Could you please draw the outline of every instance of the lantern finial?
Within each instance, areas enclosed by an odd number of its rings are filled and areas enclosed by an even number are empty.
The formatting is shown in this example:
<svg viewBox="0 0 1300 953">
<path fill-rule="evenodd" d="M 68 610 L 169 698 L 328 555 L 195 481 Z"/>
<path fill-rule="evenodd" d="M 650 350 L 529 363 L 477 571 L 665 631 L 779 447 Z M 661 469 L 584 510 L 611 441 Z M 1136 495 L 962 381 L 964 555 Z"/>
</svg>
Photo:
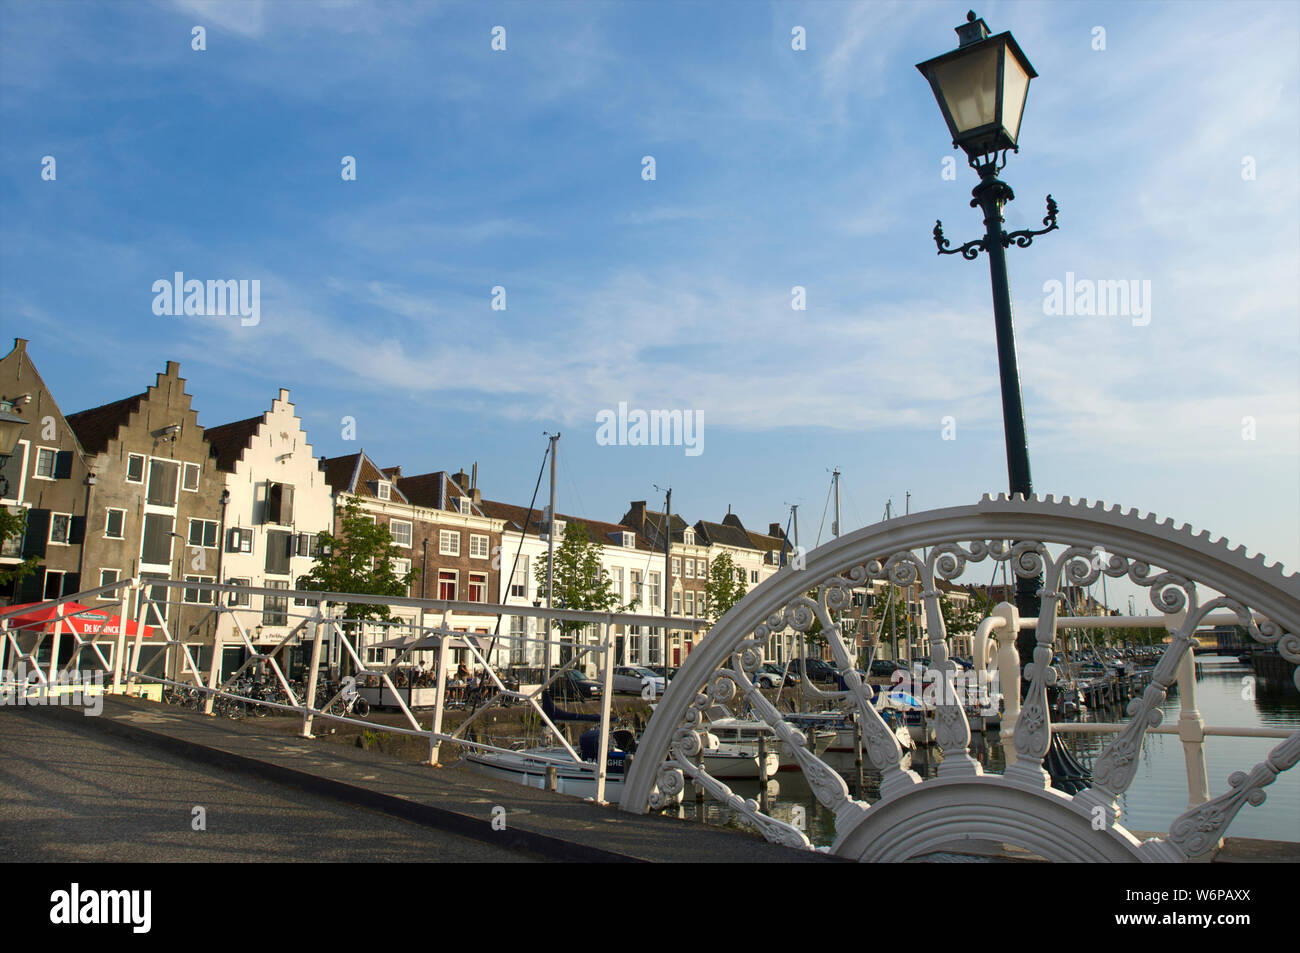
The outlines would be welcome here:
<svg viewBox="0 0 1300 953">
<path fill-rule="evenodd" d="M 967 13 L 967 23 L 954 28 L 959 38 L 959 49 L 986 38 L 991 34 L 984 21 L 976 16 L 973 10 Z"/>
</svg>

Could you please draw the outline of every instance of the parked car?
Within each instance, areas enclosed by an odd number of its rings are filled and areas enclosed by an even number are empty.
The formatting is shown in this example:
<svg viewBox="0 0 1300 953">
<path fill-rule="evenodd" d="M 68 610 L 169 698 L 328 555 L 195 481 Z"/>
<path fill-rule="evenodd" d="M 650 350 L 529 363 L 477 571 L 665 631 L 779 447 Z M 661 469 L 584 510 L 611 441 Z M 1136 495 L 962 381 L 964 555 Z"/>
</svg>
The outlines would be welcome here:
<svg viewBox="0 0 1300 953">
<path fill-rule="evenodd" d="M 890 659 L 877 659 L 872 661 L 870 668 L 870 675 L 877 677 L 889 677 L 902 667 L 898 662 Z"/>
<path fill-rule="evenodd" d="M 820 659 L 806 659 L 806 674 L 810 680 L 823 682 L 836 680 L 839 674 L 837 668 L 832 664 Z M 795 659 L 790 662 L 790 670 L 802 676 L 805 675 L 800 659 Z"/>
<path fill-rule="evenodd" d="M 665 689 L 665 678 L 645 666 L 615 666 L 613 670 L 612 685 L 614 693 L 643 694 L 647 685 L 651 686 L 655 696 L 662 695 Z M 603 673 L 596 678 L 603 684 Z"/>
<path fill-rule="evenodd" d="M 755 674 L 754 680 L 757 685 L 764 688 L 775 688 L 782 684 L 782 677 L 784 673 L 784 684 L 789 685 L 798 684 L 801 678 L 793 670 L 787 671 L 781 666 L 774 663 L 764 663 Z"/>
<path fill-rule="evenodd" d="M 552 695 L 557 701 L 583 701 L 602 698 L 601 684 L 576 671 L 570 669 L 558 677 L 552 685 L 551 689 Z"/>
</svg>

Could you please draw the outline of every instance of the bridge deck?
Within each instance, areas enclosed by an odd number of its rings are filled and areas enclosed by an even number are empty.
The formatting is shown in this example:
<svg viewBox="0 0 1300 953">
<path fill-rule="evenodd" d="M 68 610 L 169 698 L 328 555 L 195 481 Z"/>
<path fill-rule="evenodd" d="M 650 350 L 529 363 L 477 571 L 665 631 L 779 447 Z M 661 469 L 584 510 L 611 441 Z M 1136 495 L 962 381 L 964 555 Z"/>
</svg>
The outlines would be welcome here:
<svg viewBox="0 0 1300 953">
<path fill-rule="evenodd" d="M 176 755 L 298 788 L 507 849 L 521 850 L 554 860 L 601 861 L 782 863 L 835 861 L 825 855 L 775 846 L 754 835 L 661 816 L 630 815 L 608 807 L 451 768 L 437 769 L 401 761 L 380 753 L 284 735 L 253 721 L 231 722 L 123 696 L 109 696 L 99 717 L 88 717 L 75 707 L 27 709 L 28 717 L 51 719 L 59 728 L 122 737 Z M 506 809 L 506 830 L 492 830 L 492 809 L 499 805 Z"/>
</svg>

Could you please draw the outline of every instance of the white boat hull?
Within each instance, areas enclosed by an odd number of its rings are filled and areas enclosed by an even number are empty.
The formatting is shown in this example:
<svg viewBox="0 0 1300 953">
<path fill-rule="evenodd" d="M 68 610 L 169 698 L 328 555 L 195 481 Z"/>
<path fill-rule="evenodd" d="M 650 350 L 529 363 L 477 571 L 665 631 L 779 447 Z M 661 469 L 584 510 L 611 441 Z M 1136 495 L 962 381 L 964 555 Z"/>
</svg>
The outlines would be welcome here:
<svg viewBox="0 0 1300 953">
<path fill-rule="evenodd" d="M 483 775 L 499 778 L 539 789 L 545 789 L 548 762 L 527 756 L 524 752 L 505 754 L 494 752 L 473 752 L 464 757 L 470 770 Z M 588 762 L 569 762 L 555 763 L 558 793 L 585 798 L 595 798 L 597 792 L 596 765 Z M 615 800 L 622 792 L 624 775 L 611 773 L 606 777 L 605 794 L 606 800 Z M 536 753 L 563 759 L 567 754 L 561 747 Z"/>
</svg>

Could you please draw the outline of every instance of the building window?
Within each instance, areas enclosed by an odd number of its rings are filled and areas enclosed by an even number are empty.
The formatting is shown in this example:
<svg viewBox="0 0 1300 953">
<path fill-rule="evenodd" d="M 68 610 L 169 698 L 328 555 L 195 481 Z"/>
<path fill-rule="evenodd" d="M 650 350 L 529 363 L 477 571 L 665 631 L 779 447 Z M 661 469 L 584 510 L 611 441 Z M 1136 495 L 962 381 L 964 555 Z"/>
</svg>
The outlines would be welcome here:
<svg viewBox="0 0 1300 953">
<path fill-rule="evenodd" d="M 412 522 L 396 519 L 390 519 L 389 530 L 394 544 L 406 548 L 410 548 L 412 544 L 413 526 Z"/>
<path fill-rule="evenodd" d="M 624 571 L 622 567 L 617 567 L 610 570 L 611 587 L 613 592 L 618 596 L 620 600 L 624 597 Z"/>
<path fill-rule="evenodd" d="M 678 557 L 671 557 L 671 576 L 674 578 L 681 578 L 681 559 Z"/>
<path fill-rule="evenodd" d="M 25 441 L 19 441 L 14 448 L 13 453 L 8 457 L 0 457 L 0 487 L 6 487 L 4 499 L 17 503 L 23 499 L 27 473 L 26 468 L 29 444 Z"/>
<path fill-rule="evenodd" d="M 460 514 L 468 516 L 472 514 L 472 503 L 470 499 L 466 497 L 460 497 L 458 500 L 458 509 Z"/>
<path fill-rule="evenodd" d="M 468 601 L 475 602 L 487 602 L 487 597 L 488 575 L 485 573 L 470 573 L 468 587 Z"/>
<path fill-rule="evenodd" d="M 296 556 L 316 559 L 319 553 L 319 538 L 317 534 L 301 533 L 296 536 Z"/>
<path fill-rule="evenodd" d="M 120 577 L 120 571 L 117 569 L 100 569 L 99 586 L 109 585 L 118 581 Z M 102 593 L 97 597 L 101 600 L 115 600 L 120 598 L 120 593 L 116 592 L 111 592 L 107 593 Z"/>
<path fill-rule="evenodd" d="M 699 578 L 704 579 L 708 577 L 707 561 L 703 559 L 699 559 L 697 562 L 697 570 Z"/>
<path fill-rule="evenodd" d="M 146 502 L 152 505 L 174 507 L 177 501 L 180 465 L 168 460 L 150 460 L 148 489 L 146 495 Z"/>
<path fill-rule="evenodd" d="M 70 544 L 71 528 L 71 514 L 51 513 L 49 542 L 55 544 L 66 545 Z"/>
<path fill-rule="evenodd" d="M 528 564 L 529 556 L 521 555 L 512 575 L 510 591 L 510 597 L 526 599 L 528 595 Z"/>
<path fill-rule="evenodd" d="M 643 575 L 641 570 L 631 570 L 630 578 L 631 588 L 631 594 L 630 607 L 635 608 L 640 604 L 643 594 Z"/>
<path fill-rule="evenodd" d="M 473 558 L 479 558 L 486 559 L 489 555 L 489 537 L 484 535 L 470 534 L 470 556 Z"/>
<path fill-rule="evenodd" d="M 656 571 L 649 574 L 650 590 L 650 598 L 649 607 L 658 608 L 661 604 L 660 573 Z"/>
<path fill-rule="evenodd" d="M 264 603 L 262 624 L 270 626 L 282 626 L 288 624 L 288 596 L 264 596 Z M 288 582 L 281 581 L 267 580 L 264 586 L 269 589 L 287 590 L 289 587 Z"/>
<path fill-rule="evenodd" d="M 287 575 L 291 572 L 289 563 L 291 555 L 292 534 L 284 531 L 268 531 L 266 535 L 267 541 L 267 552 L 265 566 L 265 571 L 270 574 L 281 575 Z"/>
<path fill-rule="evenodd" d="M 682 593 L 674 591 L 673 596 L 672 615 L 681 615 L 682 609 Z"/>
<path fill-rule="evenodd" d="M 41 447 L 37 449 L 35 472 L 34 476 L 39 479 L 54 480 L 56 471 L 57 453 L 55 449 Z"/>
<path fill-rule="evenodd" d="M 139 484 L 144 482 L 144 478 L 145 456 L 138 454 L 129 454 L 127 464 L 125 480 L 129 483 L 135 483 Z"/>
<path fill-rule="evenodd" d="M 758 570 L 750 570 L 750 580 L 751 584 L 757 584 L 759 581 L 759 574 Z"/>
<path fill-rule="evenodd" d="M 635 548 L 635 534 L 628 532 L 622 532 L 622 545 L 626 548 Z"/>
<path fill-rule="evenodd" d="M 146 513 L 144 517 L 144 526 L 142 538 L 141 561 L 148 564 L 170 566 L 172 555 L 172 534 L 174 522 L 173 517 L 154 513 Z"/>
<path fill-rule="evenodd" d="M 47 569 L 44 576 L 43 598 L 46 600 L 56 599 L 63 595 L 63 588 L 65 573 L 61 571 L 49 570 Z"/>
<path fill-rule="evenodd" d="M 124 538 L 124 524 L 125 510 L 112 508 L 108 508 L 106 512 L 105 538 L 116 539 L 120 539 Z"/>
<path fill-rule="evenodd" d="M 280 525 L 291 525 L 293 520 L 293 507 L 294 487 L 282 483 L 270 482 L 267 489 L 265 522 Z"/>
<path fill-rule="evenodd" d="M 183 601 L 188 604 L 215 604 L 215 593 L 211 590 L 203 590 L 188 587 L 184 589 Z M 185 581 L 195 583 L 211 583 L 215 582 L 215 577 L 193 576 L 185 576 Z"/>
<path fill-rule="evenodd" d="M 228 532 L 229 538 L 227 552 L 234 552 L 251 553 L 252 549 L 252 532 L 250 529 L 236 528 L 231 528 Z"/>
<path fill-rule="evenodd" d="M 694 617 L 695 613 L 695 593 L 692 589 L 685 592 L 685 615 L 688 617 Z"/>
<path fill-rule="evenodd" d="M 526 662 L 526 650 L 527 644 L 525 640 L 524 618 L 520 616 L 511 616 L 509 634 L 511 640 L 510 665 L 523 666 Z"/>
<path fill-rule="evenodd" d="M 389 483 L 381 481 L 377 485 L 377 495 L 379 499 L 387 501 L 391 499 L 391 487 Z"/>
<path fill-rule="evenodd" d="M 460 556 L 461 533 L 455 531 L 439 530 L 439 553 L 443 555 Z"/>
<path fill-rule="evenodd" d="M 685 578 L 695 578 L 695 561 L 690 558 L 685 559 L 684 571 Z"/>
<path fill-rule="evenodd" d="M 215 521 L 190 518 L 188 532 L 188 544 L 193 547 L 212 548 L 217 547 L 219 524 Z"/>
<path fill-rule="evenodd" d="M 454 570 L 439 570 L 438 578 L 439 588 L 439 593 L 438 598 L 441 600 L 453 601 L 457 599 L 457 592 L 458 572 Z"/>
<path fill-rule="evenodd" d="M 197 464 L 189 463 L 185 463 L 183 467 L 182 483 L 182 487 L 185 491 L 195 492 L 199 489 L 200 468 Z"/>
<path fill-rule="evenodd" d="M 392 563 L 394 572 L 400 581 L 406 579 L 411 570 L 412 563 L 410 559 L 402 558 L 393 558 Z M 411 592 L 409 582 L 406 586 L 406 595 L 410 596 Z"/>
<path fill-rule="evenodd" d="M 250 596 L 247 591 L 228 593 L 227 605 L 248 607 L 251 603 Z M 228 580 L 229 585 L 247 587 L 251 585 L 251 578 L 246 578 L 233 577 Z"/>
<path fill-rule="evenodd" d="M 683 542 L 687 545 L 694 545 L 695 539 L 694 531 L 688 528 L 683 531 Z"/>
</svg>

